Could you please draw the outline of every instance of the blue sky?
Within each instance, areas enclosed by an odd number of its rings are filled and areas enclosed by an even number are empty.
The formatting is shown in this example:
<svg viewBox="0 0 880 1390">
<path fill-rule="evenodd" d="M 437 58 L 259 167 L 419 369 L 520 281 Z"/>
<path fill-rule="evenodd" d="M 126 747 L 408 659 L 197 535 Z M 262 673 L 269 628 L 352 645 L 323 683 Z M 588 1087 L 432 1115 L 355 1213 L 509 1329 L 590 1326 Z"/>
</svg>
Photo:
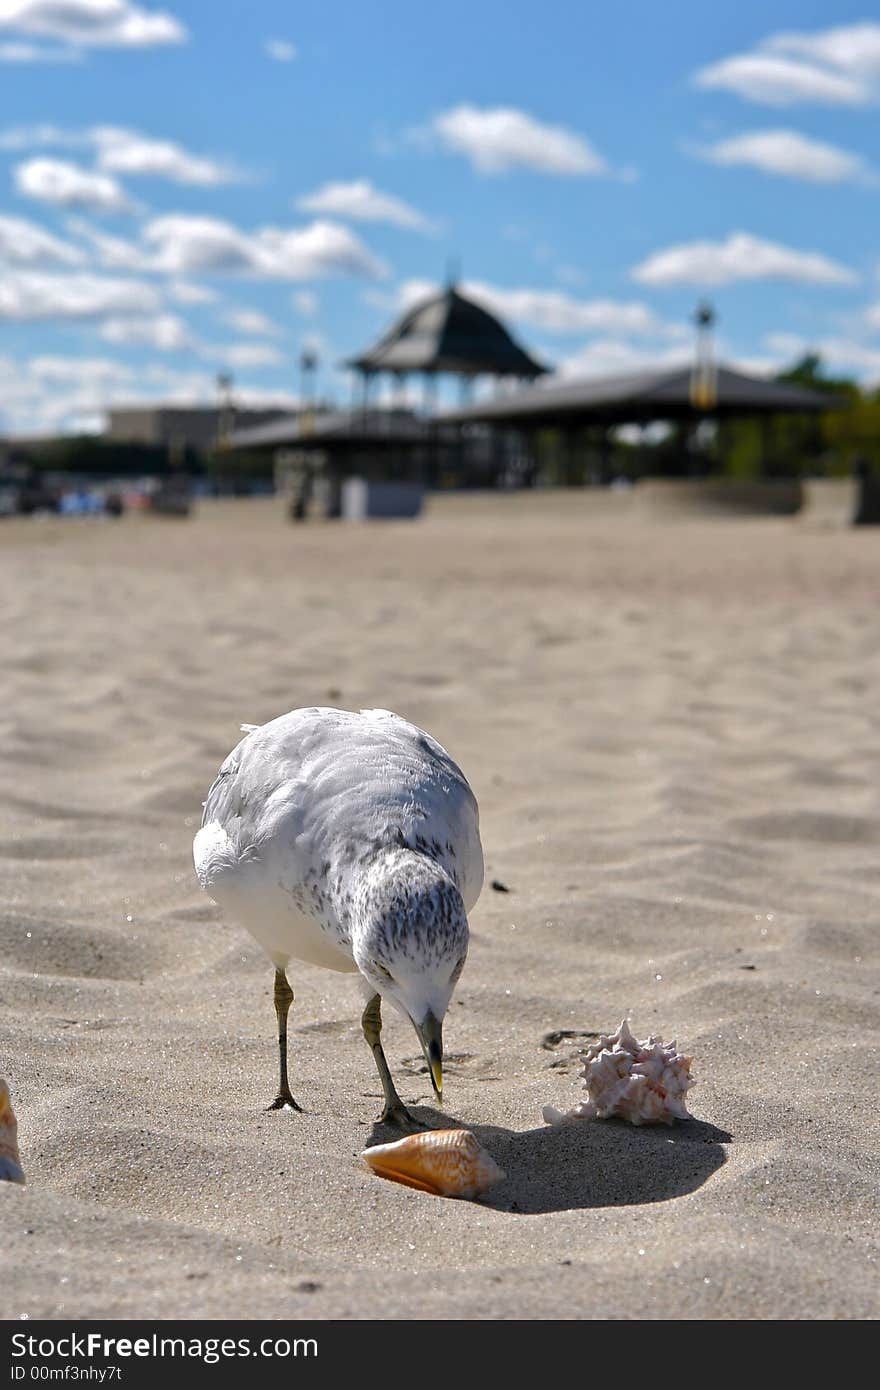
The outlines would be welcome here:
<svg viewBox="0 0 880 1390">
<path fill-rule="evenodd" d="M 355 4 L 209 0 L 0 0 L 0 433 L 98 427 L 103 406 L 145 399 L 213 399 L 216 373 L 232 371 L 241 401 L 293 400 L 303 346 L 318 349 L 321 391 L 345 401 L 350 387 L 339 360 L 369 344 L 398 310 L 441 281 L 453 262 L 466 289 L 502 315 L 525 346 L 569 374 L 593 374 L 688 357 L 694 303 L 708 296 L 719 311 L 719 354 L 758 370 L 772 370 L 815 346 L 833 369 L 880 381 L 880 293 L 877 207 L 880 196 L 880 28 L 866 5 L 745 0 L 737 5 L 548 3 Z"/>
</svg>

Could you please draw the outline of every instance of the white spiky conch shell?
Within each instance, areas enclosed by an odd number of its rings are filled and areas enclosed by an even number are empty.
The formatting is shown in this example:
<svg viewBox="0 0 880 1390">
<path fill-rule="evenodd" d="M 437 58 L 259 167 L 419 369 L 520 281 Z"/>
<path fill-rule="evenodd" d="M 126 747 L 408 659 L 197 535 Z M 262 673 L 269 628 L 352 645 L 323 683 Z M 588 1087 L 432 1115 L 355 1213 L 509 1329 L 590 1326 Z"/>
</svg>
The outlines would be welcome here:
<svg viewBox="0 0 880 1390">
<path fill-rule="evenodd" d="M 373 1171 L 384 1178 L 436 1195 L 472 1199 L 483 1194 L 507 1176 L 469 1130 L 453 1130 L 431 1130 L 412 1135 L 395 1142 L 372 1146 L 363 1152 L 362 1157 Z"/>
<path fill-rule="evenodd" d="M 7 1083 L 0 1077 L 0 1180 L 23 1183 L 25 1179 L 21 1164 L 17 1141 L 17 1122 L 12 1106 Z"/>
<path fill-rule="evenodd" d="M 589 1098 L 565 1113 L 548 1104 L 542 1109 L 545 1123 L 557 1125 L 569 1120 L 620 1117 L 635 1125 L 658 1123 L 672 1124 L 674 1120 L 691 1118 L 685 1103 L 686 1093 L 695 1083 L 690 1074 L 691 1057 L 679 1055 L 676 1041 L 664 1045 L 660 1036 L 640 1041 L 635 1038 L 625 1018 L 615 1034 L 605 1035 L 580 1054 L 583 1065 L 582 1076 Z"/>
</svg>

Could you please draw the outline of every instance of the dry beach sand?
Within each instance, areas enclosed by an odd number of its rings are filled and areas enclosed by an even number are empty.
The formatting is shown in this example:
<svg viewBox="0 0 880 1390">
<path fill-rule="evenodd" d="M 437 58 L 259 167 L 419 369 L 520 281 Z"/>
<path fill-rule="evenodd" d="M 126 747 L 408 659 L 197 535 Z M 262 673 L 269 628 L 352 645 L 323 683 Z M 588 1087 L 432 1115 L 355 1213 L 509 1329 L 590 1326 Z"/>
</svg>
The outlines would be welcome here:
<svg viewBox="0 0 880 1390">
<path fill-rule="evenodd" d="M 8 1318 L 862 1318 L 878 1314 L 877 938 L 880 924 L 880 533 L 809 529 L 792 520 L 639 519 L 622 499 L 563 494 L 438 499 L 418 524 L 289 526 L 277 501 L 202 504 L 191 523 L 129 517 L 116 524 L 13 520 L 0 527 L 2 790 L 0 797 L 0 1072 L 10 1082 L 28 1186 L 0 1185 Z M 308 1113 L 265 1113 L 276 1083 L 271 969 L 254 944 L 199 892 L 189 854 L 203 798 L 239 727 L 311 703 L 391 707 L 430 730 L 462 764 L 480 801 L 488 883 L 472 918 L 472 949 L 447 1020 L 446 1117 L 471 1127 L 509 1175 L 484 1204 L 446 1201 L 376 1179 L 359 1160 L 380 1105 L 378 1079 L 359 1030 L 360 997 L 352 978 L 293 968 L 292 1089 Z M 546 1129 L 541 1104 L 571 1107 L 581 1096 L 568 1044 L 541 1043 L 559 1030 L 610 1031 L 628 1012 L 638 1036 L 658 1031 L 694 1054 L 693 1123 L 639 1131 L 613 1121 Z M 413 1031 L 391 1016 L 383 1038 L 402 1095 L 435 1121 Z"/>
</svg>

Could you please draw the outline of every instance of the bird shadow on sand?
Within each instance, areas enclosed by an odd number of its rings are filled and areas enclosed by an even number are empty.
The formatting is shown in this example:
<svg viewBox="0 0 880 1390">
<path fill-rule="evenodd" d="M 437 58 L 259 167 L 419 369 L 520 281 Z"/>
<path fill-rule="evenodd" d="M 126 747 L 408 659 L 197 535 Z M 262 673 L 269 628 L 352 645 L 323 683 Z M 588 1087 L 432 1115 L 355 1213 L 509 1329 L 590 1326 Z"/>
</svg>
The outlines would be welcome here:
<svg viewBox="0 0 880 1390">
<path fill-rule="evenodd" d="M 635 1127 L 621 1120 L 585 1121 L 518 1132 L 494 1126 L 473 1124 L 466 1125 L 506 1173 L 505 1179 L 480 1200 L 480 1206 L 502 1212 L 530 1215 L 567 1210 L 663 1202 L 694 1192 L 727 1161 L 723 1145 L 732 1142 L 732 1135 L 706 1122 L 693 1119 L 669 1125 Z M 412 1107 L 415 1118 L 432 1128 L 462 1127 L 460 1122 L 429 1107 Z M 400 1130 L 378 1122 L 373 1129 L 369 1144 L 391 1142 L 402 1137 Z"/>
</svg>

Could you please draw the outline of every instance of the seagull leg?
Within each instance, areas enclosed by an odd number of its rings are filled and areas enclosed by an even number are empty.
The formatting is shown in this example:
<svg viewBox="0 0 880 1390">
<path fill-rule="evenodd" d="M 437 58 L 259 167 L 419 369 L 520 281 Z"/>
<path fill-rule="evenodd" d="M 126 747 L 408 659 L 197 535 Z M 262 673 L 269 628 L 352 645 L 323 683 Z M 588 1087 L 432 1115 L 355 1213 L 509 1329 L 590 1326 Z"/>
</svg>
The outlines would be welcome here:
<svg viewBox="0 0 880 1390">
<path fill-rule="evenodd" d="M 294 997 L 284 970 L 275 968 L 274 1002 L 278 1023 L 280 1074 L 278 1095 L 269 1108 L 273 1110 L 289 1107 L 301 1113 L 301 1108 L 294 1099 L 289 1088 L 287 1065 L 287 1020 L 290 1006 Z"/>
<path fill-rule="evenodd" d="M 409 1128 L 413 1127 L 422 1128 L 418 1121 L 412 1116 L 398 1095 L 381 1045 L 380 1036 L 382 1026 L 381 1015 L 381 997 L 377 992 L 369 1001 L 362 1015 L 362 1026 L 365 1038 L 373 1053 L 382 1083 L 385 1102 L 382 1113 L 379 1117 L 380 1122 L 388 1122 Z"/>
</svg>

